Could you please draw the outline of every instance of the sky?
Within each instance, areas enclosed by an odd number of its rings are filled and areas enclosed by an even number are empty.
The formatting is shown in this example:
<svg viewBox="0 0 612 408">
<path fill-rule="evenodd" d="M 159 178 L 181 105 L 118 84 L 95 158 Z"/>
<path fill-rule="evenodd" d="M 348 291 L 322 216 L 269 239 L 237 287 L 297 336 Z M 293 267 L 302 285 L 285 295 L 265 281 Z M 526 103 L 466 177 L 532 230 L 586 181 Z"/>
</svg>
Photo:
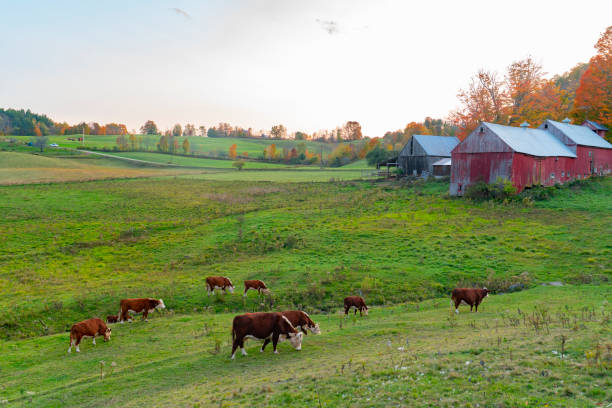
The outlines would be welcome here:
<svg viewBox="0 0 612 408">
<path fill-rule="evenodd" d="M 593 45 L 612 20 L 612 1 L 539 1 L 333 0 L 228 0 L 194 1 L 148 0 L 62 1 L 0 0 L 0 107 L 25 108 L 71 124 L 84 121 L 125 123 L 129 129 L 137 129 L 151 118 L 164 130 L 176 123 L 212 126 L 220 122 L 257 130 L 283 123 L 290 132 L 332 129 L 352 119 L 360 122 L 365 136 L 382 136 L 385 131 L 403 128 L 410 121 L 422 121 L 426 116 L 444 118 L 457 106 L 456 91 L 467 86 L 470 77 L 481 67 L 502 73 L 511 62 L 532 55 L 550 76 L 567 71 L 579 62 L 587 62 L 595 52 Z"/>
</svg>

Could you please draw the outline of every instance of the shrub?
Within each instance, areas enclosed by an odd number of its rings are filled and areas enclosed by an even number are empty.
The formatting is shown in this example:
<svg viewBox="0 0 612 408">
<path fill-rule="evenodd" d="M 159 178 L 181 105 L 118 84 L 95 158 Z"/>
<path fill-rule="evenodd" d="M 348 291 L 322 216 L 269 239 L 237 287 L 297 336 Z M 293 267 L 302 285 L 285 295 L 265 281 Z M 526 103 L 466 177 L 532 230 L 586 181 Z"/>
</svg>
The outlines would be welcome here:
<svg viewBox="0 0 612 408">
<path fill-rule="evenodd" d="M 467 187 L 465 194 L 466 198 L 476 201 L 481 201 L 490 200 L 501 201 L 513 199 L 517 193 L 516 189 L 509 180 L 498 178 L 494 183 L 488 184 L 482 181 L 478 182 Z"/>
</svg>

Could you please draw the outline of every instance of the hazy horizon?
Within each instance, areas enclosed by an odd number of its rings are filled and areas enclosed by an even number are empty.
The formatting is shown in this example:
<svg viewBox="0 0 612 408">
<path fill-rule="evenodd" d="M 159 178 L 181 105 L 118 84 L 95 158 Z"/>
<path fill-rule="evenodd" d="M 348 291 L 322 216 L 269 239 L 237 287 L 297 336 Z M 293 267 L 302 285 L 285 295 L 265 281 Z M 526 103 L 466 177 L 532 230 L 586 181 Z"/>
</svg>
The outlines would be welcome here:
<svg viewBox="0 0 612 408">
<path fill-rule="evenodd" d="M 588 21 L 575 12 L 575 2 L 511 2 L 502 7 L 484 1 L 411 3 L 407 2 L 347 0 L 330 2 L 321 0 L 309 2 L 266 0 L 257 2 L 239 1 L 173 1 L 81 3 L 72 1 L 52 2 L 34 1 L 2 2 L 4 22 L 0 29 L 0 50 L 6 61 L 0 68 L 0 107 L 31 110 L 71 124 L 86 121 L 125 123 L 129 129 L 138 129 L 148 119 L 154 120 L 162 130 L 176 123 L 211 126 L 223 122 L 259 130 L 281 123 L 291 132 L 331 129 L 353 119 L 361 123 L 364 135 L 381 136 L 385 131 L 402 128 L 410 121 L 422 121 L 426 116 L 443 118 L 457 106 L 456 93 L 480 67 L 502 72 L 513 61 L 531 54 L 549 76 L 564 73 L 580 62 L 587 62 L 595 52 L 593 46 L 610 21 L 612 2 L 584 1 L 580 9 L 590 11 Z"/>
</svg>

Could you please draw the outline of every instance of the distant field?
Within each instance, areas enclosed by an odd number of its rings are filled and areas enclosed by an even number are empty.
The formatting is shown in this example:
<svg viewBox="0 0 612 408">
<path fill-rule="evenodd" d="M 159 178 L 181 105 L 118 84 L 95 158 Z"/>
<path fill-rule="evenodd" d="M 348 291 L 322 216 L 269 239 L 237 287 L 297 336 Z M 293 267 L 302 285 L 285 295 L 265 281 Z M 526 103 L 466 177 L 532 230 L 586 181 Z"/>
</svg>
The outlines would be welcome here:
<svg viewBox="0 0 612 408">
<path fill-rule="evenodd" d="M 205 155 L 219 156 L 223 155 L 227 156 L 230 147 L 233 143 L 237 145 L 237 153 L 241 155 L 246 152 L 251 157 L 255 158 L 262 157 L 265 147 L 275 143 L 277 150 L 282 151 L 283 148 L 291 149 L 300 143 L 304 143 L 309 151 L 313 153 L 320 153 L 322 149 L 325 158 L 336 146 L 335 144 L 309 141 L 281 140 L 230 138 L 187 137 L 192 150 Z M 110 136 L 86 135 L 84 144 L 77 141 L 69 141 L 67 137 L 79 137 L 79 135 L 67 136 L 54 135 L 49 137 L 49 143 L 56 143 L 61 146 L 75 148 L 80 146 L 112 149 L 116 144 L 116 136 Z M 156 150 L 156 146 L 161 136 L 141 135 L 138 138 L 142 138 L 144 147 L 148 150 Z M 29 136 L 8 136 L 11 138 L 15 138 L 22 141 L 28 141 L 32 138 Z M 182 146 L 183 137 L 178 137 L 179 145 Z"/>
<path fill-rule="evenodd" d="M 118 153 L 106 153 L 108 154 L 120 157 L 124 157 L 165 164 L 171 164 L 183 166 L 209 168 L 231 169 L 236 170 L 233 166 L 234 161 L 230 160 L 212 159 L 189 157 L 157 153 L 139 152 L 122 152 Z M 281 169 L 289 167 L 282 164 L 261 162 L 257 161 L 246 161 L 243 169 Z"/>
<path fill-rule="evenodd" d="M 29 153 L 7 152 L 0 152 L 0 184 L 18 184 L 75 181 L 94 180 L 114 178 L 127 178 L 172 175 L 187 173 L 191 171 L 184 169 L 179 170 L 175 169 L 151 168 L 137 167 L 111 159 L 79 157 L 57 157 L 53 155 L 41 156 Z"/>
<path fill-rule="evenodd" d="M 248 171 L 234 172 L 236 171 L 202 173 L 180 176 L 184 178 L 206 180 L 231 181 L 259 181 L 282 182 L 288 182 L 292 183 L 299 182 L 321 182 L 349 180 L 354 180 L 362 178 L 369 178 L 369 173 L 358 170 L 339 171 L 326 169 L 322 170 L 314 169 L 310 170 L 306 169 L 298 169 L 294 170 L 256 171 Z"/>
</svg>

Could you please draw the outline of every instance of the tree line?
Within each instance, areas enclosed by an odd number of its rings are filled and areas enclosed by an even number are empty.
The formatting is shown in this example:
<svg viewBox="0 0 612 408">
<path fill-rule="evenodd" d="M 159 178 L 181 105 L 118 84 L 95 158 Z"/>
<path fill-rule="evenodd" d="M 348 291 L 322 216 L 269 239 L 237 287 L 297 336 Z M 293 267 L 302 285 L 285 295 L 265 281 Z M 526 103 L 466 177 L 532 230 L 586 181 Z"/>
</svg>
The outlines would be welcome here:
<svg viewBox="0 0 612 408">
<path fill-rule="evenodd" d="M 480 121 L 516 126 L 525 121 L 531 124 L 538 124 L 546 119 L 561 120 L 567 117 L 573 119 L 577 123 L 581 123 L 585 120 L 592 120 L 612 129 L 612 25 L 601 36 L 595 45 L 597 52 L 588 63 L 579 63 L 566 73 L 546 78 L 541 65 L 530 56 L 511 63 L 507 68 L 503 76 L 494 71 L 481 69 L 471 78 L 467 88 L 459 90 L 457 97 L 460 103 L 460 108 L 450 113 L 449 120 L 458 127 L 457 135 L 462 139 L 475 129 Z"/>
</svg>

